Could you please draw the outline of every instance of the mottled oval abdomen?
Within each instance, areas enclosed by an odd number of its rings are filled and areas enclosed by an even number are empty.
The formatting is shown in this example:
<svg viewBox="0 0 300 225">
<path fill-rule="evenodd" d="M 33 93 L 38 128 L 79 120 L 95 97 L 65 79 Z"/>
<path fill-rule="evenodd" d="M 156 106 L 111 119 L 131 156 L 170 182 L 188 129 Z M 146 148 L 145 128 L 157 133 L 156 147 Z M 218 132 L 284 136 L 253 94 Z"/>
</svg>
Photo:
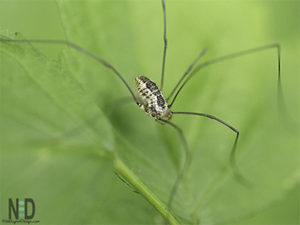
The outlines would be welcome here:
<svg viewBox="0 0 300 225">
<path fill-rule="evenodd" d="M 135 88 L 137 97 L 138 105 L 148 114 L 157 119 L 160 119 L 166 117 L 171 120 L 172 113 L 168 110 L 168 107 L 166 101 L 161 92 L 155 83 L 149 79 L 143 76 L 137 76 L 135 79 Z"/>
</svg>

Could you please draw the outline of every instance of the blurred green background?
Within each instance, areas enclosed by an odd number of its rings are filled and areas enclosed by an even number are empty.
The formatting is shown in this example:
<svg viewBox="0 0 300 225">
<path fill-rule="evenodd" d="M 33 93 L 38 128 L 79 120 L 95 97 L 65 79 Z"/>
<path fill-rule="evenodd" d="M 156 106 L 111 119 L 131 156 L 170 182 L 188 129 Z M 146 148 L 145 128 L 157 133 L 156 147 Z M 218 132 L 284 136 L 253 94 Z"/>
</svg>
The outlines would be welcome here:
<svg viewBox="0 0 300 225">
<path fill-rule="evenodd" d="M 166 0 L 168 46 L 164 92 L 166 96 L 195 57 L 204 48 L 209 49 L 203 61 L 238 51 L 272 43 L 280 43 L 282 50 L 282 81 L 289 117 L 285 117 L 277 110 L 277 77 L 276 50 L 270 50 L 238 58 L 205 68 L 184 88 L 172 110 L 202 112 L 217 116 L 231 124 L 240 131 L 237 162 L 243 174 L 255 185 L 250 191 L 237 183 L 230 172 L 229 153 L 235 136 L 230 130 L 208 119 L 174 115 L 173 121 L 183 129 L 189 143 L 193 156 L 192 165 L 177 193 L 172 212 L 181 224 L 299 224 L 299 180 L 300 176 L 299 115 L 300 1 L 178 1 Z M 35 219 L 40 220 L 40 224 L 164 224 L 164 220 L 151 204 L 115 175 L 114 161 L 110 154 L 117 155 L 162 202 L 166 203 L 175 178 L 184 157 L 177 133 L 167 126 L 162 126 L 146 116 L 133 103 L 121 105 L 116 99 L 129 96 L 128 91 L 112 72 L 92 60 L 73 50 L 60 46 L 0 43 L 0 220 L 8 218 L 8 198 L 34 198 L 36 205 Z M 147 76 L 159 84 L 162 54 L 162 10 L 160 0 L 138 1 L 94 1 L 8 1 L 0 0 L 0 36 L 16 39 L 68 39 L 93 52 L 115 66 L 132 86 L 134 77 L 141 74 Z"/>
</svg>

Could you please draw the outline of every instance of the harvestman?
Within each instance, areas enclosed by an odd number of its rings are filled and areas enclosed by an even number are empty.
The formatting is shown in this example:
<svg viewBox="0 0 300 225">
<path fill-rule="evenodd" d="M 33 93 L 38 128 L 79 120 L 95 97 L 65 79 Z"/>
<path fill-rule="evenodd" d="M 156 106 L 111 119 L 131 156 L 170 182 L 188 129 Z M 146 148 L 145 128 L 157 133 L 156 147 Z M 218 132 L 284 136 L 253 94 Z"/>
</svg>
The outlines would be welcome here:
<svg viewBox="0 0 300 225">
<path fill-rule="evenodd" d="M 106 61 L 87 50 L 73 43 L 66 40 L 13 40 L 0 38 L 0 42 L 27 42 L 53 44 L 59 44 L 68 46 L 94 59 L 114 72 L 114 73 L 127 88 L 136 104 L 148 114 L 156 120 L 164 124 L 167 124 L 174 128 L 179 134 L 185 153 L 185 159 L 182 167 L 171 190 L 168 202 L 169 209 L 171 209 L 171 205 L 179 185 L 191 161 L 191 156 L 187 141 L 181 128 L 172 122 L 170 121 L 173 115 L 191 115 L 205 117 L 217 121 L 230 129 L 236 134 L 230 155 L 230 162 L 233 173 L 236 179 L 245 186 L 249 186 L 250 184 L 240 173 L 235 161 L 235 156 L 236 148 L 239 136 L 239 131 L 228 123 L 214 116 L 205 113 L 189 112 L 182 112 L 172 111 L 171 109 L 177 97 L 185 85 L 192 77 L 196 75 L 198 71 L 204 67 L 226 60 L 270 49 L 276 49 L 278 61 L 278 95 L 280 99 L 282 96 L 280 74 L 280 45 L 276 43 L 267 45 L 238 52 L 201 63 L 195 67 L 201 57 L 205 54 L 206 50 L 201 51 L 200 53 L 184 73 L 167 98 L 164 98 L 162 93 L 164 81 L 164 75 L 167 49 L 166 26 L 166 13 L 165 0 L 162 0 L 163 18 L 163 33 L 164 47 L 163 52 L 160 89 L 153 81 L 143 76 L 137 76 L 135 79 L 135 91 L 131 88 L 116 68 Z"/>
</svg>

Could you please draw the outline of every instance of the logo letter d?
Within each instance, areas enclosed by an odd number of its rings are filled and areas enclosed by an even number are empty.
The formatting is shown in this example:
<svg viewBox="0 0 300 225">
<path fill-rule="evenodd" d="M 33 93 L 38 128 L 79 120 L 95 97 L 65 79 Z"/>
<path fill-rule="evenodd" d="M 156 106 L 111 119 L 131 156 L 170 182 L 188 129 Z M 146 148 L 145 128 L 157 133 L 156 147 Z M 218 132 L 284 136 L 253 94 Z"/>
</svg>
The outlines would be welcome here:
<svg viewBox="0 0 300 225">
<path fill-rule="evenodd" d="M 32 219 L 34 217 L 35 211 L 35 205 L 33 199 L 29 198 L 25 198 L 25 219 Z M 28 215 L 28 203 L 31 203 L 32 208 L 31 213 L 31 215 Z"/>
</svg>

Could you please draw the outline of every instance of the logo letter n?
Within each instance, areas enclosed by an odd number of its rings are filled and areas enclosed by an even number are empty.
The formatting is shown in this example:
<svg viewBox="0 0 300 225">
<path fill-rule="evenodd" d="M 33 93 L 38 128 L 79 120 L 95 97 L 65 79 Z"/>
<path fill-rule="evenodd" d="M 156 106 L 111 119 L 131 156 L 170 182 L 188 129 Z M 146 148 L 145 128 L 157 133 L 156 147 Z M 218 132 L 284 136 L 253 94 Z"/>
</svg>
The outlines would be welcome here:
<svg viewBox="0 0 300 225">
<path fill-rule="evenodd" d="M 16 202 L 16 207 L 14 207 L 13 201 L 10 197 L 9 200 L 9 219 L 13 219 L 11 217 L 11 212 L 12 210 L 16 219 L 20 219 L 18 218 L 19 216 L 19 200 L 17 197 Z"/>
</svg>

